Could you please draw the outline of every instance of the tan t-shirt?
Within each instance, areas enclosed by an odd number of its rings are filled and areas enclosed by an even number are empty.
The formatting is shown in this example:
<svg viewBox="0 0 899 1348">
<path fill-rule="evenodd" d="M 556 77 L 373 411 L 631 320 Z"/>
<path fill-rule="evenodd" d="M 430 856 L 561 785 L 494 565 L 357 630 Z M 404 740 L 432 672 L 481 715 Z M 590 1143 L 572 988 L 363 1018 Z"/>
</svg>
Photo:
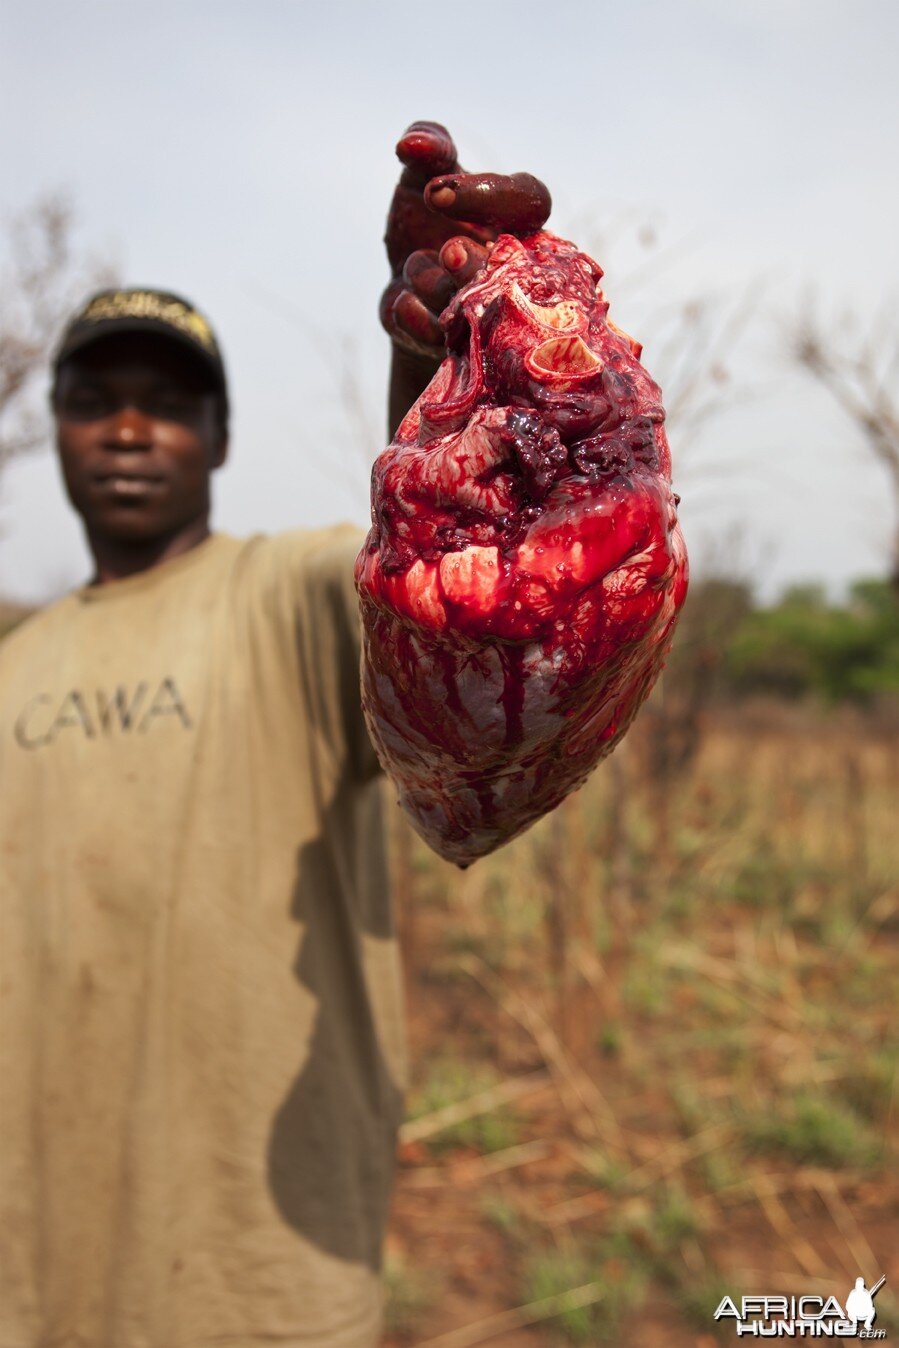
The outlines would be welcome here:
<svg viewBox="0 0 899 1348">
<path fill-rule="evenodd" d="M 358 531 L 344 527 L 241 541 L 217 534 L 172 562 L 125 580 L 76 592 L 28 622 L 0 645 L 0 1172 L 0 1348 L 199 1348 L 206 1345 L 314 1344 L 319 1348 L 371 1348 L 380 1328 L 379 1258 L 405 1072 L 398 964 L 387 894 L 377 769 L 360 710 L 358 610 L 351 577 Z"/>
</svg>

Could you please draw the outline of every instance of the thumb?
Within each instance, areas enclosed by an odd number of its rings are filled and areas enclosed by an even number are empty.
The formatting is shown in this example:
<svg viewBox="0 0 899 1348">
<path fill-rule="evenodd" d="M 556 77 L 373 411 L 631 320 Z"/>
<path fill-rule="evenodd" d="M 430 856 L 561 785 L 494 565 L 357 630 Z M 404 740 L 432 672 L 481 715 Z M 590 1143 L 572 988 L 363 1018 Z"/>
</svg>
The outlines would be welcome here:
<svg viewBox="0 0 899 1348">
<path fill-rule="evenodd" d="M 430 178 L 436 175 L 459 171 L 456 147 L 450 134 L 442 124 L 428 121 L 416 121 L 409 126 L 397 144 L 396 149 L 397 156 L 406 167 L 401 179 L 404 186 L 415 186 L 423 188 Z"/>
</svg>

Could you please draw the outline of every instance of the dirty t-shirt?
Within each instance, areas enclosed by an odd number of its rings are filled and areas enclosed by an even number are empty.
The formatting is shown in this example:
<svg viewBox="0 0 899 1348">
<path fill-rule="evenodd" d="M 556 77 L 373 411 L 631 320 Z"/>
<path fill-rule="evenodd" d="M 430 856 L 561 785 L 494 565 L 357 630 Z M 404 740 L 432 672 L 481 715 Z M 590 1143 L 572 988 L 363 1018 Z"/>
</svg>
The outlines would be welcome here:
<svg viewBox="0 0 899 1348">
<path fill-rule="evenodd" d="M 377 768 L 360 709 L 358 611 L 351 577 L 358 532 L 340 528 L 242 541 L 216 534 L 185 555 L 131 578 L 73 593 L 0 644 L 0 1096 L 0 1263 L 0 1348 L 201 1348 L 205 1345 L 315 1344 L 318 1348 L 368 1348 L 377 1342 L 380 1318 L 379 1260 L 404 1072 L 398 969 L 386 888 Z"/>
</svg>

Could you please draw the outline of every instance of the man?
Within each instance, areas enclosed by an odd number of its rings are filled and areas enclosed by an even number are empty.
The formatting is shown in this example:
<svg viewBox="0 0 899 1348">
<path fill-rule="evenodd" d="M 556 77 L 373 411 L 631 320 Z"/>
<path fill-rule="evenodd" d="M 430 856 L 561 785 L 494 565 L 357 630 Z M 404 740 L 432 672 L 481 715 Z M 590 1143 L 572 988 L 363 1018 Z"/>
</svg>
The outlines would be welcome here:
<svg viewBox="0 0 899 1348">
<path fill-rule="evenodd" d="M 188 302 L 162 292 L 128 290 L 97 295 L 68 327 L 57 356 L 52 400 L 67 494 L 83 520 L 96 568 L 93 580 L 23 626 L 0 648 L 2 937 L 2 1269 L 0 1348 L 194 1348 L 214 1344 L 371 1348 L 380 1333 L 379 1263 L 404 1075 L 399 979 L 386 885 L 375 759 L 360 709 L 358 611 L 351 570 L 361 537 L 349 526 L 242 541 L 209 532 L 210 475 L 226 458 L 228 407 L 223 363 L 209 324 Z M 532 179 L 466 178 L 444 129 L 417 123 L 399 144 L 406 167 L 392 207 L 387 244 L 395 275 L 381 311 L 396 346 L 390 393 L 393 425 L 430 378 L 441 351 L 435 317 L 449 293 L 482 265 L 491 236 L 549 209 L 545 190 Z M 440 264 L 435 250 L 461 228 L 465 237 Z M 437 174 L 450 175 L 424 208 L 423 188 Z"/>
</svg>

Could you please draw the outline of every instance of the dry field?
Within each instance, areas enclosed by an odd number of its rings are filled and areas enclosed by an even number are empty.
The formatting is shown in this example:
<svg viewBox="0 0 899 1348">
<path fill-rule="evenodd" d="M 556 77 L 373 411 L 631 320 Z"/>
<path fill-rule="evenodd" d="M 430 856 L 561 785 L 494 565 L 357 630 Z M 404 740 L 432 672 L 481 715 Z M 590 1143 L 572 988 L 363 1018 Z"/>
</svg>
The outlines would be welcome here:
<svg viewBox="0 0 899 1348">
<path fill-rule="evenodd" d="M 772 707 L 708 717 L 692 764 L 669 782 L 654 781 L 656 724 L 648 708 L 626 742 L 583 790 L 524 838 L 461 874 L 433 857 L 396 818 L 394 830 L 395 883 L 407 969 L 413 1084 L 400 1155 L 387 1264 L 389 1348 L 609 1344 L 649 1348 L 738 1342 L 733 1323 L 712 1318 L 723 1295 L 834 1293 L 842 1304 L 859 1273 L 869 1285 L 886 1273 L 875 1328 L 899 1332 L 899 1183 L 896 1166 L 899 891 L 899 741 L 894 728 Z"/>
</svg>

